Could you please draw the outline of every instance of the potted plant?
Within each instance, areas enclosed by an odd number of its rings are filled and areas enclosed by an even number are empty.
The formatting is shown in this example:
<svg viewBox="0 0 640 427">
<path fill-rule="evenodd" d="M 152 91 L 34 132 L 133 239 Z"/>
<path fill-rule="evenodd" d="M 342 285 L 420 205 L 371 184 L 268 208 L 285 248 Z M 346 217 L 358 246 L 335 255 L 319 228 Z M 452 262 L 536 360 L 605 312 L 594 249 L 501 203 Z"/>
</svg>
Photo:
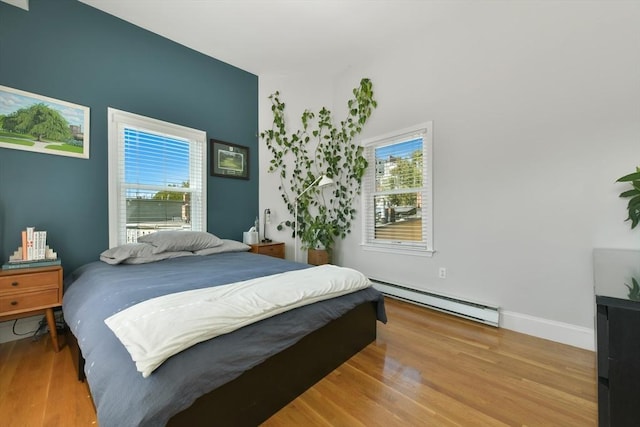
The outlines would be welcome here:
<svg viewBox="0 0 640 427">
<path fill-rule="evenodd" d="M 336 235 L 337 235 L 332 222 L 325 216 L 319 216 L 313 217 L 304 231 L 300 236 L 301 241 L 305 242 L 305 246 L 308 250 L 307 261 L 310 264 L 317 265 L 326 264 L 331 262 L 331 251 Z"/>
<path fill-rule="evenodd" d="M 292 228 L 292 237 L 300 239 L 303 249 L 324 248 L 330 255 L 336 238 L 344 238 L 349 232 L 357 210 L 353 207 L 353 198 L 360 194 L 361 184 L 367 165 L 362 146 L 353 142 L 377 106 L 370 79 L 362 78 L 358 87 L 353 89 L 353 98 L 349 100 L 347 118 L 335 124 L 331 112 L 324 106 L 317 114 L 307 109 L 301 114 L 301 128 L 295 131 L 289 131 L 285 117 L 285 105 L 277 91 L 268 97 L 272 102 L 273 123 L 271 129 L 264 131 L 260 134 L 271 154 L 268 172 L 279 174 L 281 197 L 290 214 L 294 216 L 297 208 L 298 217 L 278 224 L 278 229 Z M 333 180 L 333 186 L 322 188 L 312 186 L 322 174 Z"/>
<path fill-rule="evenodd" d="M 636 172 L 624 176 L 618 179 L 616 182 L 630 182 L 632 189 L 622 192 L 619 196 L 623 198 L 630 198 L 627 206 L 628 214 L 626 221 L 631 221 L 631 229 L 635 228 L 640 221 L 640 167 L 636 167 Z"/>
</svg>

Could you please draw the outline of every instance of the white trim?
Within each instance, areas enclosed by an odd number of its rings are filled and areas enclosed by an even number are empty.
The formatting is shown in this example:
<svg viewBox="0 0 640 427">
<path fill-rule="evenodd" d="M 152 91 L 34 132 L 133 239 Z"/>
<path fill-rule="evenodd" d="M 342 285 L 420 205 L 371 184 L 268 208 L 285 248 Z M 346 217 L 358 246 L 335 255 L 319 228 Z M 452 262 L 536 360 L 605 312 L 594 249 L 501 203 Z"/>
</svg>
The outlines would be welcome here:
<svg viewBox="0 0 640 427">
<path fill-rule="evenodd" d="M 0 0 L 6 3 L 23 9 L 27 11 L 29 11 L 29 0 Z"/>
<path fill-rule="evenodd" d="M 413 126 L 410 126 L 405 128 L 362 140 L 361 144 L 364 146 L 374 145 L 378 146 L 379 145 L 392 144 L 405 139 L 409 139 L 412 135 L 419 134 L 423 132 L 432 133 L 433 121 L 427 121 Z"/>
<path fill-rule="evenodd" d="M 382 244 L 360 243 L 363 250 L 396 254 L 405 255 L 410 255 L 424 257 L 432 257 L 435 251 L 424 248 L 406 247 L 400 247 L 400 245 L 396 245 L 390 244 L 388 245 Z"/>
<path fill-rule="evenodd" d="M 522 333 L 584 349 L 594 351 L 596 347 L 595 340 L 595 331 L 591 328 L 582 327 L 571 324 L 546 319 L 509 311 L 501 311 L 501 316 L 500 327 Z"/>
<path fill-rule="evenodd" d="M 149 117 L 120 110 L 108 106 L 108 112 L 109 124 L 113 121 L 124 122 L 131 126 L 153 131 L 156 133 L 165 135 L 173 138 L 178 137 L 188 140 L 194 140 L 206 142 L 206 133 L 203 131 Z"/>
</svg>

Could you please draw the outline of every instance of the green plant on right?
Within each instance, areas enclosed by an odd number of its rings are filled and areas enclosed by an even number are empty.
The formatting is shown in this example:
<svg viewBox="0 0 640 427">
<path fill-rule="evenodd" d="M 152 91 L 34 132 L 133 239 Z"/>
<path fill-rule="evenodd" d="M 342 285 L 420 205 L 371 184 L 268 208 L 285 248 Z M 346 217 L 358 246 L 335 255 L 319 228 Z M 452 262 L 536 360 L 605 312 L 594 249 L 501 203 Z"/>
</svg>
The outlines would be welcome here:
<svg viewBox="0 0 640 427">
<path fill-rule="evenodd" d="M 638 282 L 635 278 L 632 278 L 632 285 L 630 286 L 631 285 L 625 283 L 625 287 L 626 285 L 629 290 L 629 291 L 628 295 L 629 299 L 636 301 L 640 301 L 640 286 Z"/>
<path fill-rule="evenodd" d="M 640 222 L 640 167 L 636 167 L 636 172 L 624 176 L 618 179 L 616 182 L 629 182 L 632 187 L 632 189 L 622 192 L 619 196 L 623 198 L 630 198 L 627 206 L 628 214 L 626 221 L 631 221 L 631 229 L 635 228 Z"/>
</svg>

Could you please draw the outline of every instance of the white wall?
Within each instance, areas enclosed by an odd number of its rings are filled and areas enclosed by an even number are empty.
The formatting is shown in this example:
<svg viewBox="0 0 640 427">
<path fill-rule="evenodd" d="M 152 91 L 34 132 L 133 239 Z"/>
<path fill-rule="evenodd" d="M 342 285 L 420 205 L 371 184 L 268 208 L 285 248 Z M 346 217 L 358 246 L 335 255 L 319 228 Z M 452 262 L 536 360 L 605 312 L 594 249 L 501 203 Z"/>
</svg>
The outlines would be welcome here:
<svg viewBox="0 0 640 427">
<path fill-rule="evenodd" d="M 414 44 L 393 47 L 366 64 L 357 64 L 331 81 L 319 76 L 292 79 L 260 76 L 260 129 L 270 124 L 263 91 L 280 90 L 287 98 L 289 111 L 322 105 L 333 106 L 338 113 L 361 77 L 372 78 L 379 105 L 363 135 L 363 139 L 428 120 L 434 121 L 434 234 L 436 253 L 432 258 L 388 255 L 361 249 L 361 224 L 357 224 L 351 237 L 337 245 L 337 261 L 381 280 L 501 306 L 505 327 L 593 349 L 594 300 L 593 295 L 592 251 L 594 247 L 640 248 L 640 230 L 629 231 L 624 200 L 617 197 L 626 187 L 614 181 L 640 164 L 640 2 L 537 2 L 471 2 L 451 10 L 455 18 L 415 30 Z M 281 203 L 273 179 L 265 173 L 266 153 L 261 151 L 260 209 Z M 438 279 L 438 267 L 447 267 L 447 279 Z M 333 95 L 327 100 L 327 86 Z"/>
</svg>

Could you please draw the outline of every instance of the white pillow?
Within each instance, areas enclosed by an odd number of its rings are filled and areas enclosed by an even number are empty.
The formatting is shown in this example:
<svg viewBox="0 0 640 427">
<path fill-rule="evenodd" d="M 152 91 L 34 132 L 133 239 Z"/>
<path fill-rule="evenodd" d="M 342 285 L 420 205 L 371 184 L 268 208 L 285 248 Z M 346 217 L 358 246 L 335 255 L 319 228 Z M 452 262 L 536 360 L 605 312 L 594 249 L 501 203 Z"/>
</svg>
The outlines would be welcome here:
<svg viewBox="0 0 640 427">
<path fill-rule="evenodd" d="M 138 243 L 148 243 L 154 246 L 153 253 L 156 254 L 164 252 L 187 251 L 194 251 L 219 246 L 223 243 L 221 239 L 214 235 L 206 232 L 192 231 L 161 231 L 138 237 Z"/>
<path fill-rule="evenodd" d="M 196 255 L 209 255 L 227 252 L 232 252 L 247 251 L 251 249 L 250 246 L 238 241 L 226 239 L 222 239 L 223 243 L 219 246 L 199 250 L 192 252 Z"/>
</svg>

